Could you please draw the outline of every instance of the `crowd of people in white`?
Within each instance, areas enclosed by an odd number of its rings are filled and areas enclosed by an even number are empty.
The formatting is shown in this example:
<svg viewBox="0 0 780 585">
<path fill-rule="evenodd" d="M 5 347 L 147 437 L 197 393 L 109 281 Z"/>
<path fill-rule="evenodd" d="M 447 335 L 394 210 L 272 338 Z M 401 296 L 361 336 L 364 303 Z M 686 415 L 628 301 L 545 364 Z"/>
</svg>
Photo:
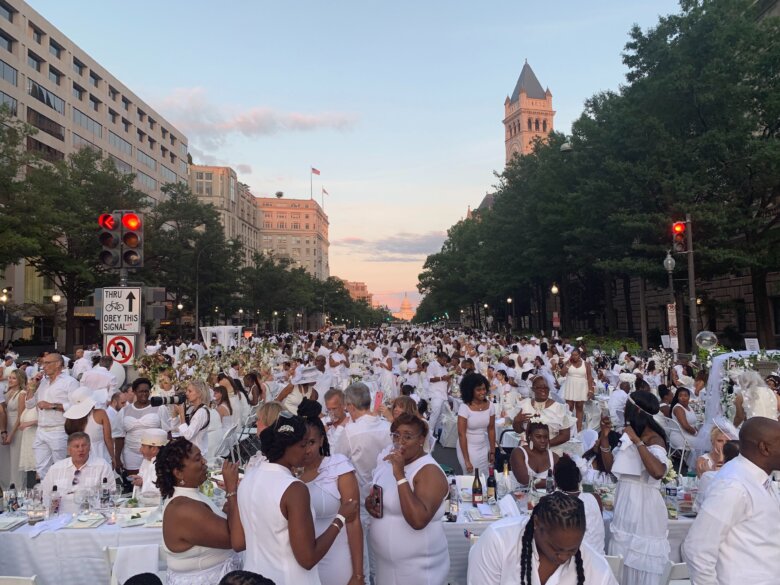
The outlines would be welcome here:
<svg viewBox="0 0 780 585">
<path fill-rule="evenodd" d="M 753 392 L 737 399 L 734 424 L 722 417 L 703 429 L 707 377 L 683 360 L 672 366 L 633 356 L 625 349 L 612 357 L 589 351 L 577 340 L 521 337 L 439 329 L 383 329 L 273 335 L 230 343 L 150 343 L 145 351 L 155 365 L 122 387 L 112 372 L 112 358 L 80 349 L 71 361 L 57 351 L 41 355 L 36 363 L 20 364 L 9 354 L 0 368 L 0 486 L 32 487 L 40 482 L 46 495 L 57 485 L 64 510 L 75 509 L 73 497 L 79 486 L 119 482 L 139 496 L 163 496 L 163 541 L 170 585 L 215 583 L 239 566 L 279 584 L 358 585 L 447 584 L 450 559 L 442 522 L 450 486 L 441 465 L 431 455 L 436 444 L 455 448 L 462 474 L 486 473 L 505 454 L 508 490 L 545 487 L 551 475 L 558 489 L 539 500 L 531 513 L 494 522 L 471 549 L 468 571 L 469 584 L 617 583 L 604 554 L 623 556 L 622 585 L 656 585 L 670 558 L 665 501 L 660 488 L 672 465 L 701 477 L 696 505 L 698 513 L 683 549 L 694 585 L 775 582 L 780 572 L 780 548 L 770 530 L 780 522 L 780 503 L 770 477 L 780 466 L 780 425 L 778 413 L 780 378 L 747 372 L 738 385 Z M 255 422 L 261 449 L 243 469 L 226 461 L 221 474 L 226 502 L 223 510 L 199 490 L 227 432 Z M 608 547 L 598 498 L 582 491 L 582 484 L 616 486 Z"/>
</svg>

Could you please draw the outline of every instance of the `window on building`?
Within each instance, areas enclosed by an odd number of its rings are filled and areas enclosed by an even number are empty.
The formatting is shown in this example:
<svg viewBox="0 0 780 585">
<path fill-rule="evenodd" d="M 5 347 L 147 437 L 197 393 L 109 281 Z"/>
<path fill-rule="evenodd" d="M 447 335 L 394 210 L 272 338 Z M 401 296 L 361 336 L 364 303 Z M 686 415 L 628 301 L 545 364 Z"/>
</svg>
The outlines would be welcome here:
<svg viewBox="0 0 780 585">
<path fill-rule="evenodd" d="M 148 120 L 149 128 L 153 130 L 155 129 L 157 123 L 156 122 L 152 117 L 148 117 Z"/>
<path fill-rule="evenodd" d="M 268 229 L 272 229 L 272 222 L 263 222 L 263 228 Z"/>
<path fill-rule="evenodd" d="M 116 124 L 118 122 L 119 118 L 119 114 L 115 111 L 114 110 L 109 108 L 108 112 L 111 119 L 112 123 Z"/>
<path fill-rule="evenodd" d="M 64 115 L 65 109 L 65 102 L 54 93 L 44 88 L 35 82 L 28 78 L 28 94 L 38 100 L 50 107 L 59 113 Z"/>
<path fill-rule="evenodd" d="M 54 68 L 49 64 L 49 71 L 48 75 L 50 80 L 57 85 L 60 85 L 63 77 L 63 74 Z"/>
<path fill-rule="evenodd" d="M 129 132 L 132 126 L 131 122 L 125 118 L 123 116 L 121 120 L 123 128 L 125 132 Z"/>
<path fill-rule="evenodd" d="M 58 59 L 60 59 L 62 55 L 64 48 L 55 41 L 50 38 L 49 47 L 49 52 Z"/>
<path fill-rule="evenodd" d="M 17 100 L 1 91 L 0 92 L 0 106 L 6 105 L 9 110 L 11 114 L 15 116 L 17 112 L 18 105 Z"/>
<path fill-rule="evenodd" d="M 60 161 L 64 159 L 64 153 L 39 141 L 29 135 L 27 138 L 27 150 L 36 153 L 46 160 L 52 162 Z"/>
<path fill-rule="evenodd" d="M 131 104 L 131 101 L 125 97 L 122 97 L 122 101 L 123 109 L 128 112 Z"/>
<path fill-rule="evenodd" d="M 102 125 L 90 117 L 74 107 L 72 108 L 73 114 L 73 121 L 93 134 L 98 137 L 102 137 Z"/>
<path fill-rule="evenodd" d="M 86 66 L 76 58 L 74 56 L 73 61 L 73 70 L 78 74 L 82 76 L 86 68 Z"/>
<path fill-rule="evenodd" d="M 101 102 L 102 103 L 99 99 L 92 95 L 90 95 L 89 102 L 90 107 L 93 111 L 98 112 L 100 107 Z"/>
<path fill-rule="evenodd" d="M 144 122 L 146 118 L 146 115 L 144 111 L 143 111 L 139 108 L 137 111 L 137 115 L 139 123 L 140 122 Z"/>
<path fill-rule="evenodd" d="M 236 180 L 232 176 L 230 177 L 229 178 L 229 196 L 230 202 L 235 202 L 236 188 Z"/>
<path fill-rule="evenodd" d="M 140 185 L 149 190 L 156 191 L 157 189 L 157 181 L 152 177 L 146 174 L 139 170 L 136 170 L 136 177 Z"/>
<path fill-rule="evenodd" d="M 108 139 L 110 144 L 120 151 L 128 156 L 132 156 L 133 148 L 130 142 L 125 140 L 113 132 L 109 131 Z"/>
<path fill-rule="evenodd" d="M 305 224 L 305 228 L 306 230 L 310 229 L 310 224 L 308 223 Z"/>
<path fill-rule="evenodd" d="M 300 223 L 298 222 L 292 222 L 291 224 L 291 228 L 295 230 L 299 230 L 300 228 Z"/>
<path fill-rule="evenodd" d="M 36 111 L 32 108 L 28 106 L 27 109 L 27 122 L 33 126 L 46 133 L 62 141 L 65 139 L 65 130 L 64 126 Z"/>
<path fill-rule="evenodd" d="M 44 36 L 43 31 L 36 26 L 30 22 L 30 32 L 31 36 L 36 43 L 42 44 Z"/>
<path fill-rule="evenodd" d="M 168 130 L 164 127 L 161 127 L 161 134 L 163 139 L 166 139 L 168 134 Z"/>
<path fill-rule="evenodd" d="M 28 65 L 33 69 L 39 72 L 41 71 L 42 66 L 45 61 L 40 57 L 31 51 L 28 50 Z"/>
<path fill-rule="evenodd" d="M 161 165 L 161 174 L 167 183 L 174 183 L 177 181 L 177 177 L 176 173 L 164 165 Z"/>
<path fill-rule="evenodd" d="M 148 138 L 148 143 L 150 151 L 154 151 L 156 144 L 156 140 L 154 140 L 150 135 Z"/>
<path fill-rule="evenodd" d="M 545 133 L 547 130 L 547 124 L 546 120 L 543 120 L 542 124 L 542 128 Z"/>
<path fill-rule="evenodd" d="M 89 77 L 89 82 L 93 87 L 98 88 L 99 86 L 99 82 L 100 82 L 102 78 L 93 71 L 91 71 Z"/>
<path fill-rule="evenodd" d="M 1 17 L 12 23 L 14 21 L 14 17 L 17 11 L 11 5 L 4 1 L 0 1 L 0 17 Z"/>
<path fill-rule="evenodd" d="M 157 169 L 157 162 L 156 160 L 139 149 L 136 149 L 136 156 L 137 160 L 149 168 L 156 171 Z"/>
<path fill-rule="evenodd" d="M 286 223 L 284 222 L 277 222 L 277 229 L 286 229 Z"/>
<path fill-rule="evenodd" d="M 18 71 L 13 67 L 4 61 L 0 60 L 0 77 L 9 83 L 15 86 L 17 85 L 18 75 Z"/>
<path fill-rule="evenodd" d="M 73 139 L 73 146 L 78 149 L 85 148 L 83 147 L 89 148 L 99 153 L 103 151 L 98 146 L 90 141 L 78 135 L 78 134 L 74 132 L 72 133 Z"/>
<path fill-rule="evenodd" d="M 0 47 L 13 54 L 13 46 L 16 41 L 15 39 L 6 33 L 0 29 Z"/>
<path fill-rule="evenodd" d="M 109 155 L 109 159 L 113 162 L 117 170 L 118 171 L 124 174 L 133 174 L 133 169 L 131 165 L 114 156 L 115 155 Z"/>
<path fill-rule="evenodd" d="M 108 91 L 110 99 L 113 101 L 116 101 L 119 95 L 119 92 L 113 86 L 109 85 Z"/>
</svg>

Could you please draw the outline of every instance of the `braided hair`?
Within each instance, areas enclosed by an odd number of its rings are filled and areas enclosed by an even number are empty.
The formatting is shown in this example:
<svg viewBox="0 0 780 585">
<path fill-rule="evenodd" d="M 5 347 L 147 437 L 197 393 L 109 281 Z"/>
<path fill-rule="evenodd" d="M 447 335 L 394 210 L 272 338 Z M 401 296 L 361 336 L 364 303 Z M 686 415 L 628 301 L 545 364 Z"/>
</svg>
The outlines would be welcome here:
<svg viewBox="0 0 780 585">
<path fill-rule="evenodd" d="M 183 469 L 185 459 L 190 455 L 194 444 L 182 437 L 177 437 L 168 442 L 165 446 L 161 447 L 155 460 L 155 469 L 157 478 L 155 484 L 159 489 L 164 499 L 173 496 L 176 480 L 173 471 Z"/>
<path fill-rule="evenodd" d="M 323 440 L 322 445 L 319 450 L 319 454 L 325 457 L 330 456 L 330 446 L 327 436 L 327 432 L 320 417 L 322 410 L 321 404 L 317 401 L 304 398 L 298 407 L 297 412 L 298 416 L 302 418 L 305 422 L 307 427 L 313 427 L 318 431 Z"/>
<path fill-rule="evenodd" d="M 546 526 L 564 529 L 576 529 L 582 531 L 584 536 L 586 522 L 584 504 L 581 500 L 558 491 L 541 498 L 534 509 L 522 535 L 522 544 L 520 560 L 521 585 L 532 585 L 532 546 L 534 535 L 534 528 L 537 520 Z M 575 564 L 577 575 L 577 585 L 584 585 L 585 577 L 581 553 L 579 548 L 575 555 Z"/>
</svg>

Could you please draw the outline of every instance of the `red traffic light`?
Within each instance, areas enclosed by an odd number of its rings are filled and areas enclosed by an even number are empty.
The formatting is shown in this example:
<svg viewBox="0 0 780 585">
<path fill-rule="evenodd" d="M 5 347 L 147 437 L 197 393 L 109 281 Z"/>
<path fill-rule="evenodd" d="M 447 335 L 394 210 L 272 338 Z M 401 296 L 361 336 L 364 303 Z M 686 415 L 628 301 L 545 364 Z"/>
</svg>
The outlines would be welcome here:
<svg viewBox="0 0 780 585">
<path fill-rule="evenodd" d="M 141 226 L 141 221 L 138 215 L 131 213 L 127 213 L 122 215 L 122 223 L 125 229 L 132 230 L 138 230 Z"/>
<path fill-rule="evenodd" d="M 117 226 L 113 215 L 108 213 L 104 213 L 99 216 L 98 221 L 98 225 L 102 228 L 108 230 L 113 230 L 117 228 Z"/>
<path fill-rule="evenodd" d="M 686 226 L 685 222 L 675 222 L 672 227 L 672 230 L 674 234 L 682 234 L 686 231 Z"/>
</svg>

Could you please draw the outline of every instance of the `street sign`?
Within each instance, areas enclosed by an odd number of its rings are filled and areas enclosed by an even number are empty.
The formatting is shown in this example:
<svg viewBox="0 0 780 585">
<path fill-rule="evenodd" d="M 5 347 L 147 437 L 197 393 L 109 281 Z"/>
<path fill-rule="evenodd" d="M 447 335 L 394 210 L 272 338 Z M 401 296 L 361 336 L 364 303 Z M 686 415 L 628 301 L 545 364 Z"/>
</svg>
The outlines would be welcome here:
<svg viewBox="0 0 780 585">
<path fill-rule="evenodd" d="M 679 348 L 678 328 L 677 324 L 676 303 L 667 303 L 667 318 L 669 326 L 670 347 L 676 352 Z"/>
<path fill-rule="evenodd" d="M 106 335 L 105 342 L 104 354 L 113 358 L 115 362 L 125 366 L 133 360 L 135 348 L 135 341 L 134 336 L 116 335 Z"/>
<path fill-rule="evenodd" d="M 103 334 L 140 334 L 141 320 L 141 289 L 129 287 L 113 287 L 111 288 L 103 288 L 102 303 L 102 314 L 101 321 Z"/>
<path fill-rule="evenodd" d="M 553 315 L 552 320 L 554 330 L 560 328 L 560 318 L 559 313 L 554 311 L 552 315 Z"/>
</svg>

